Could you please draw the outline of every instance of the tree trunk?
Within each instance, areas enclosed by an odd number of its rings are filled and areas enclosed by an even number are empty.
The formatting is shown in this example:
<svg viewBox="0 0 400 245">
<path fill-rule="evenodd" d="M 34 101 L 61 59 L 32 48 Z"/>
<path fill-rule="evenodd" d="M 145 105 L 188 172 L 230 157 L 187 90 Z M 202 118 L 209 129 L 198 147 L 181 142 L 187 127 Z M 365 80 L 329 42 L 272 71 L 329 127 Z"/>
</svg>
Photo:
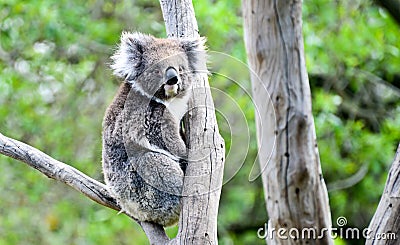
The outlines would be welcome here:
<svg viewBox="0 0 400 245">
<path fill-rule="evenodd" d="M 382 197 L 379 204 L 376 212 L 369 226 L 368 231 L 368 237 L 366 237 L 366 245 L 385 244 L 399 244 L 400 228 L 400 156 L 400 143 L 397 150 L 396 156 L 392 164 Z"/>
<path fill-rule="evenodd" d="M 192 92 L 192 98 L 189 102 L 190 109 L 185 121 L 185 126 L 187 139 L 189 150 L 189 162 L 186 173 L 183 191 L 183 206 L 179 223 L 179 231 L 177 237 L 171 242 L 175 244 L 217 244 L 217 218 L 220 195 L 222 184 L 223 167 L 225 150 L 224 149 L 224 142 L 219 133 L 215 115 L 214 106 L 208 82 L 208 75 L 206 71 L 198 76 L 198 80 L 194 81 Z M 173 38 L 199 38 L 197 22 L 195 18 L 193 6 L 191 0 L 169 0 L 171 1 L 160 0 L 168 37 Z"/>
<path fill-rule="evenodd" d="M 332 240 L 328 231 L 331 227 L 331 219 L 327 191 L 321 170 L 311 106 L 311 97 L 304 57 L 301 12 L 302 2 L 293 0 L 289 1 L 265 0 L 242 0 L 244 21 L 244 35 L 249 65 L 252 71 L 251 77 L 256 108 L 260 115 L 256 120 L 259 149 L 259 157 L 262 173 L 262 177 L 269 220 L 269 234 L 266 238 L 269 244 L 333 244 Z"/>
</svg>

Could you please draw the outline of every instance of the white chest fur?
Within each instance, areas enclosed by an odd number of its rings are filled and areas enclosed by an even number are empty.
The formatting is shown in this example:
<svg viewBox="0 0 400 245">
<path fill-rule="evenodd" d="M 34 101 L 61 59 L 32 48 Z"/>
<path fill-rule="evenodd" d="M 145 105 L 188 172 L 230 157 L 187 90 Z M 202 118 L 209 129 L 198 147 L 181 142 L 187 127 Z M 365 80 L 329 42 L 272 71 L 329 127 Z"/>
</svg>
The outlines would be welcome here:
<svg viewBox="0 0 400 245">
<path fill-rule="evenodd" d="M 188 110 L 188 106 L 189 94 L 181 98 L 176 98 L 176 97 L 170 100 L 166 106 L 169 111 L 173 116 L 178 123 L 179 123 L 182 118 L 187 111 Z"/>
</svg>

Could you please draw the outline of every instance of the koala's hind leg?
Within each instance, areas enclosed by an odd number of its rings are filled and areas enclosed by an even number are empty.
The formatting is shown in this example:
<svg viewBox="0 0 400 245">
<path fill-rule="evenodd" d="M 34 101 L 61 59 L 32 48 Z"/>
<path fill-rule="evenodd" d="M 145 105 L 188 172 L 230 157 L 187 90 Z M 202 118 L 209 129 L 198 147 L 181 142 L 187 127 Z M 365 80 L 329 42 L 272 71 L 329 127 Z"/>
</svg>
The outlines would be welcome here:
<svg viewBox="0 0 400 245">
<path fill-rule="evenodd" d="M 172 195 L 176 195 L 180 196 L 181 194 L 183 183 L 183 179 L 184 175 L 179 163 L 179 162 L 172 159 L 166 155 L 158 152 L 147 152 L 141 156 L 136 159 L 136 163 L 134 163 L 136 172 L 140 176 L 145 180 L 146 184 L 150 185 L 160 191 L 165 192 Z"/>
<path fill-rule="evenodd" d="M 145 217 L 144 220 L 153 222 L 167 226 L 175 224 L 178 220 L 181 207 L 181 196 L 184 176 L 178 162 L 161 153 L 155 152 L 148 152 L 132 160 L 132 165 L 138 180 L 143 183 L 135 187 L 138 197 L 131 205 L 127 205 L 128 213 L 131 206 L 134 217 L 136 215 L 141 217 Z M 137 207 L 132 206 L 133 203 L 138 203 Z"/>
</svg>

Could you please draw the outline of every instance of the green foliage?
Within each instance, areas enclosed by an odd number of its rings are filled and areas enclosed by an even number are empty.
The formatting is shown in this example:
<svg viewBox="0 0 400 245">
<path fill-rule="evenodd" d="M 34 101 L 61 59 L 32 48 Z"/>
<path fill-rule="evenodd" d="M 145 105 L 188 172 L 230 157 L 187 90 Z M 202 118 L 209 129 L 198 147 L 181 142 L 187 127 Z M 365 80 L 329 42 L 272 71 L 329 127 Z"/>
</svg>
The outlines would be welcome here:
<svg viewBox="0 0 400 245">
<path fill-rule="evenodd" d="M 307 63 L 313 95 L 313 108 L 324 177 L 328 185 L 333 224 L 338 216 L 347 217 L 349 227 L 367 227 L 379 201 L 395 151 L 400 139 L 400 132 L 398 128 L 399 112 L 399 73 L 400 55 L 398 47 L 399 39 L 399 27 L 383 9 L 378 8 L 367 1 L 341 1 L 337 2 L 321 1 L 314 1 L 304 5 L 304 19 L 303 23 Z M 348 241 L 352 244 L 363 244 L 363 241 Z"/>
<path fill-rule="evenodd" d="M 106 66 L 121 30 L 134 30 L 165 37 L 161 12 L 157 1 L 91 1 L 63 0 L 20 1 L 4 0 L 0 5 L 0 132 L 34 146 L 52 156 L 73 166 L 101 181 L 101 123 L 104 112 L 117 88 L 117 83 Z M 396 147 L 400 139 L 400 113 L 399 99 L 400 73 L 399 28 L 386 11 L 375 6 L 372 1 L 324 1 L 313 0 L 304 2 L 303 23 L 306 57 L 313 97 L 313 109 L 324 176 L 330 190 L 329 194 L 333 221 L 341 215 L 347 218 L 349 227 L 366 228 L 377 206 Z M 56 183 L 19 162 L 0 155 L 0 244 L 146 244 L 147 240 L 139 226 L 126 217 L 93 202 L 62 184 Z M 217 96 L 222 92 L 213 91 L 219 112 L 220 127 L 231 155 L 235 153 L 235 141 L 244 146 L 245 141 L 231 133 L 225 117 L 241 110 L 248 124 L 246 130 L 250 138 L 247 155 L 243 167 L 234 162 L 233 169 L 238 171 L 232 179 L 227 179 L 222 192 L 219 220 L 219 237 L 221 244 L 265 244 L 257 236 L 257 231 L 267 220 L 260 178 L 250 183 L 249 174 L 257 154 L 253 105 L 247 92 L 251 90 L 248 72 L 234 59 L 215 59 L 211 65 L 214 76 L 209 79 L 212 86 L 232 97 L 236 107 L 231 107 Z M 207 37 L 210 50 L 223 52 L 245 62 L 240 1 L 209 1 L 193 1 L 201 34 Z M 357 241 L 338 240 L 336 244 L 356 244 Z M 168 234 L 173 237 L 177 231 L 176 227 L 168 229 Z"/>
</svg>

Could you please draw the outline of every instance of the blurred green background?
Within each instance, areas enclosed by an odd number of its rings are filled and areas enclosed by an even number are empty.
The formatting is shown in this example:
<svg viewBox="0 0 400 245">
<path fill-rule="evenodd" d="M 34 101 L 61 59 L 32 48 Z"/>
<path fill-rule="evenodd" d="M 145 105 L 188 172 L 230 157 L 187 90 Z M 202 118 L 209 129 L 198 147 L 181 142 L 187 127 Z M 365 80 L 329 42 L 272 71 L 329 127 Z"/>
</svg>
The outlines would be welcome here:
<svg viewBox="0 0 400 245">
<path fill-rule="evenodd" d="M 158 1 L 111 1 L 91 0 L 87 1 L 67 0 L 22 1 L 2 0 L 0 6 L 0 133 L 27 143 L 101 181 L 101 125 L 103 114 L 118 86 L 118 81 L 112 77 L 107 64 L 122 30 L 140 31 L 165 38 L 164 24 Z M 324 176 L 328 186 L 333 224 L 339 216 L 347 217 L 348 227 L 366 228 L 378 203 L 395 150 L 400 138 L 400 26 L 386 11 L 371 0 L 346 1 L 310 0 L 303 3 L 303 26 L 306 57 L 313 99 L 313 109 Z M 56 182 L 19 162 L 0 155 L 0 245 L 19 244 L 148 244 L 147 240 L 139 226 L 126 217 L 99 205 L 61 183 Z M 256 155 L 254 110 L 250 99 L 235 81 L 246 87 L 250 85 L 248 73 L 245 69 L 236 69 L 232 58 L 223 62 L 214 61 L 211 65 L 212 71 L 231 77 L 234 81 L 215 75 L 210 78 L 210 86 L 218 88 L 234 98 L 247 120 L 249 135 L 249 150 L 242 168 L 223 186 L 219 216 L 219 239 L 221 244 L 266 244 L 257 237 L 257 231 L 267 220 L 260 179 L 249 181 L 249 174 Z M 240 1 L 236 0 L 202 1 L 193 2 L 201 34 L 207 37 L 209 49 L 226 53 L 246 63 Z M 228 149 L 234 149 L 235 140 L 223 116 L 237 110 L 224 107 L 224 103 L 217 103 L 222 111 L 218 116 Z M 335 239 L 336 244 L 364 244 L 362 240 Z M 240 168 L 240 163 L 227 162 L 227 171 Z M 168 229 L 168 233 L 173 236 L 177 227 Z"/>
</svg>

